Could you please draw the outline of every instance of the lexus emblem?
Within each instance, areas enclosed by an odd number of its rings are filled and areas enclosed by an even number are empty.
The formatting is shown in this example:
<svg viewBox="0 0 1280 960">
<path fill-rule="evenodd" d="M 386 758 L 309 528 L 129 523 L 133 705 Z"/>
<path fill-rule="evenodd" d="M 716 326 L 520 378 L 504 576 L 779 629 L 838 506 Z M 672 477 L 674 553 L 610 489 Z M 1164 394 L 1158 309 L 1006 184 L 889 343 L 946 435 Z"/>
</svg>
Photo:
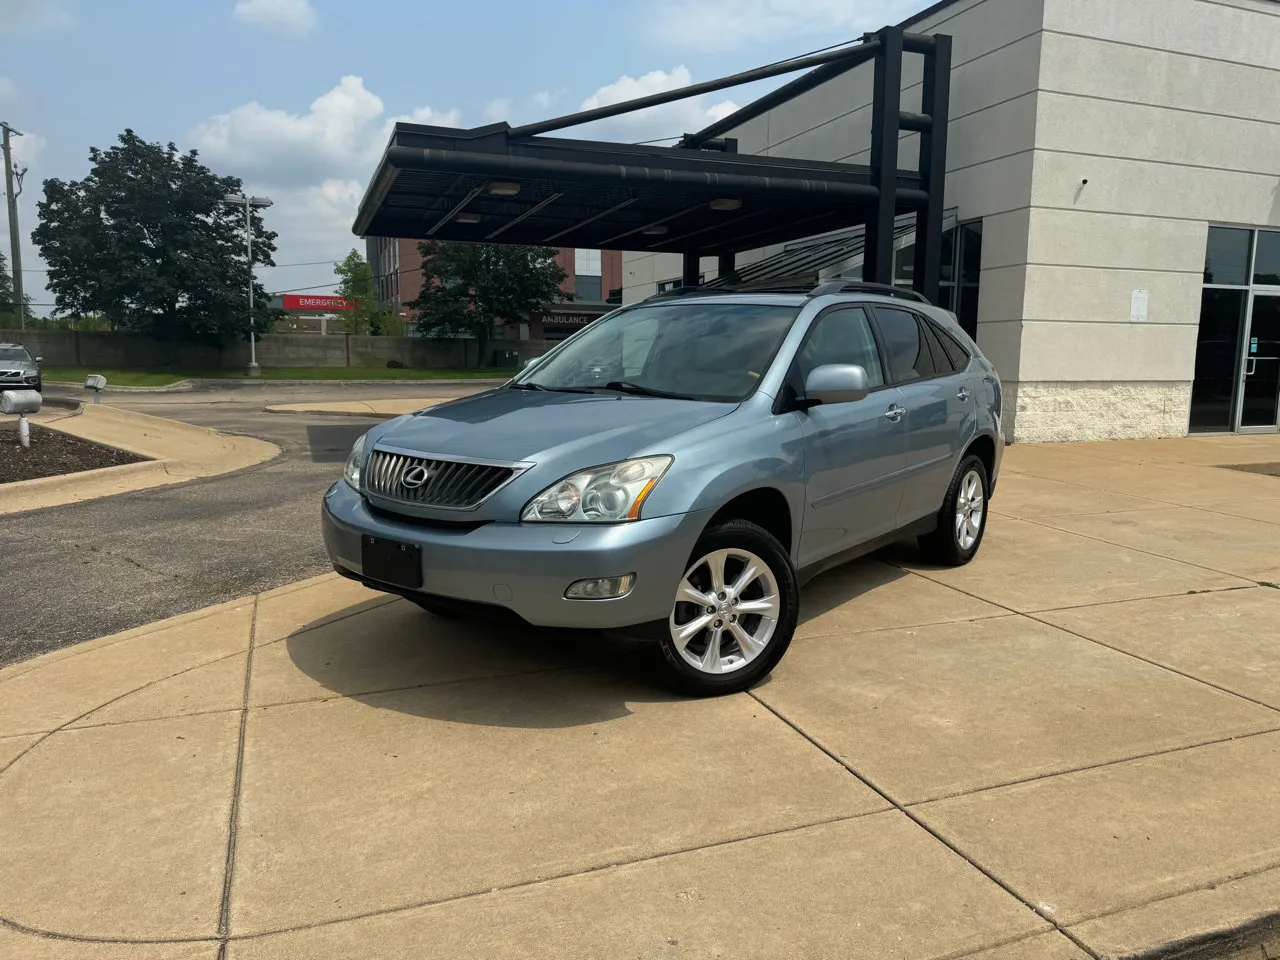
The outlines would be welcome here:
<svg viewBox="0 0 1280 960">
<path fill-rule="evenodd" d="M 429 472 L 423 465 L 416 465 L 406 470 L 402 475 L 400 479 L 401 485 L 408 489 L 416 489 L 424 485 L 429 478 Z"/>
</svg>

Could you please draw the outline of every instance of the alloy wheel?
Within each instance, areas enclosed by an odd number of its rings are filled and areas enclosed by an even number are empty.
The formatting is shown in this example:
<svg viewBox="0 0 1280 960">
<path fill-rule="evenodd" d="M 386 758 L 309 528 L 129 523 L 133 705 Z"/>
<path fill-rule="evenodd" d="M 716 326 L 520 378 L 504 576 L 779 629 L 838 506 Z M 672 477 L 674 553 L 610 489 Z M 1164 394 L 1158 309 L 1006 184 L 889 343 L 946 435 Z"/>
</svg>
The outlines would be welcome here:
<svg viewBox="0 0 1280 960">
<path fill-rule="evenodd" d="M 711 552 L 691 565 L 680 583 L 669 621 L 670 636 L 682 659 L 698 671 L 709 674 L 732 673 L 748 665 L 763 653 L 775 631 L 781 608 L 776 578 L 766 562 L 748 550 L 724 549 Z"/>
</svg>

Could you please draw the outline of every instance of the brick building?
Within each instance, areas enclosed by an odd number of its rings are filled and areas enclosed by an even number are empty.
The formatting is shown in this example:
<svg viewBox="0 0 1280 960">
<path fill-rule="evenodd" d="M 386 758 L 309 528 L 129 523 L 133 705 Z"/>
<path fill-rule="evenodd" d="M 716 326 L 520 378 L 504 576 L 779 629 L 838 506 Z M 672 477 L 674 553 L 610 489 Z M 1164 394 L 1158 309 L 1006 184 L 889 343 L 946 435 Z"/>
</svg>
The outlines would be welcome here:
<svg viewBox="0 0 1280 960">
<path fill-rule="evenodd" d="M 622 261 L 620 251 L 604 251 L 556 247 L 556 261 L 567 275 L 560 288 L 573 299 L 552 306 L 543 314 L 524 322 L 503 325 L 494 332 L 497 339 L 530 340 L 561 340 L 620 303 L 622 285 Z M 366 256 L 378 281 L 380 297 L 395 314 L 408 321 L 413 320 L 413 311 L 405 305 L 416 299 L 422 288 L 422 258 L 418 251 L 418 240 L 371 237 L 366 239 Z"/>
</svg>

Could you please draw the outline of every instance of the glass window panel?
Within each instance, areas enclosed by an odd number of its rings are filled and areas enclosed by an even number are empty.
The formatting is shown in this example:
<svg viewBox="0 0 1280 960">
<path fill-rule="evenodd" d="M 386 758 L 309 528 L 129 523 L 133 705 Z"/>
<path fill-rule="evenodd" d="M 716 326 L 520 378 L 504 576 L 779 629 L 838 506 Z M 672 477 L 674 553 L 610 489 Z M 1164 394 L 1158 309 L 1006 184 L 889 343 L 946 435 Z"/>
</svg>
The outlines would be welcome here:
<svg viewBox="0 0 1280 960">
<path fill-rule="evenodd" d="M 1199 327 L 1189 426 L 1192 432 L 1225 432 L 1234 429 L 1232 403 L 1236 384 L 1247 290 L 1205 289 L 1202 293 L 1202 306 Z"/>
<path fill-rule="evenodd" d="M 982 253 L 982 239 L 983 227 L 981 221 L 960 225 L 960 259 L 961 281 L 976 283 L 980 280 Z"/>
<path fill-rule="evenodd" d="M 895 251 L 895 260 L 894 277 L 895 281 L 904 281 L 908 286 L 914 275 L 915 244 L 913 243 Z"/>
<path fill-rule="evenodd" d="M 597 275 L 584 275 L 580 274 L 575 276 L 575 299 L 579 300 L 596 302 L 602 300 L 601 277 Z"/>
<path fill-rule="evenodd" d="M 1272 231 L 1260 231 L 1257 235 L 1257 248 L 1253 280 L 1254 284 L 1280 285 L 1280 232 Z"/>
<path fill-rule="evenodd" d="M 1232 228 L 1209 227 L 1204 278 L 1205 284 L 1247 285 L 1252 231 Z"/>
<path fill-rule="evenodd" d="M 881 362 L 865 311 L 859 308 L 833 310 L 824 315 L 810 334 L 800 355 L 798 366 L 802 383 L 815 368 L 829 364 L 855 364 L 866 369 L 869 386 L 874 388 L 885 384 Z"/>
<path fill-rule="evenodd" d="M 943 282 L 954 282 L 956 271 L 956 252 L 957 230 L 953 228 L 943 232 L 941 255 L 941 272 L 940 277 Z"/>
<path fill-rule="evenodd" d="M 876 306 L 876 315 L 888 355 L 889 367 L 896 382 L 903 382 L 932 376 L 934 372 L 932 359 L 921 333 L 915 314 L 908 311 Z"/>
</svg>

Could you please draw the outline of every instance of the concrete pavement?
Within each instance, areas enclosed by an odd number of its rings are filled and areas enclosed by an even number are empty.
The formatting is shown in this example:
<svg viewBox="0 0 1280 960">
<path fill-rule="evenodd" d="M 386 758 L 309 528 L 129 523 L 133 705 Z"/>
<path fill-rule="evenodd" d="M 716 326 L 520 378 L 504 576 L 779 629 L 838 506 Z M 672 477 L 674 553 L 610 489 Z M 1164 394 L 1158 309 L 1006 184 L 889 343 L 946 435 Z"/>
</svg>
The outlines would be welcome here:
<svg viewBox="0 0 1280 960">
<path fill-rule="evenodd" d="M 905 547 L 824 575 L 806 589 L 797 641 L 771 678 L 747 694 L 697 702 L 670 697 L 652 681 L 646 652 L 595 638 L 437 619 L 409 604 L 328 575 L 57 651 L 0 671 L 0 956 L 89 959 L 126 957 L 255 960 L 342 957 L 828 957 L 1053 960 L 1131 956 L 1275 956 L 1280 940 L 1280 588 L 1280 529 L 1280 479 L 1224 469 L 1216 464 L 1280 461 L 1280 438 L 1009 448 L 984 551 L 964 569 L 929 568 Z"/>
</svg>

